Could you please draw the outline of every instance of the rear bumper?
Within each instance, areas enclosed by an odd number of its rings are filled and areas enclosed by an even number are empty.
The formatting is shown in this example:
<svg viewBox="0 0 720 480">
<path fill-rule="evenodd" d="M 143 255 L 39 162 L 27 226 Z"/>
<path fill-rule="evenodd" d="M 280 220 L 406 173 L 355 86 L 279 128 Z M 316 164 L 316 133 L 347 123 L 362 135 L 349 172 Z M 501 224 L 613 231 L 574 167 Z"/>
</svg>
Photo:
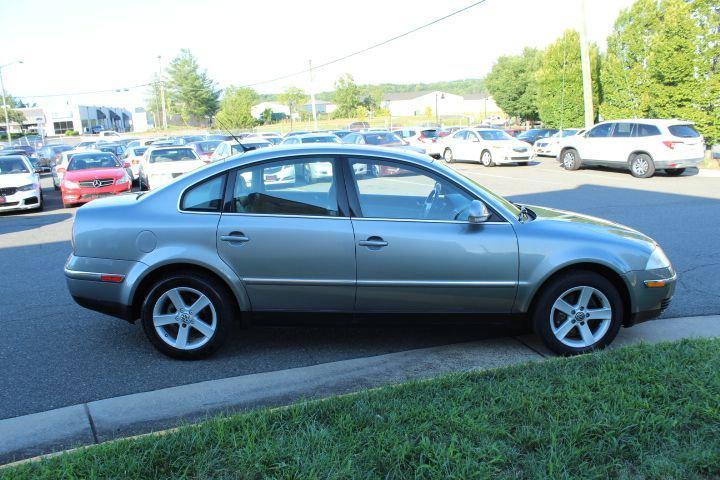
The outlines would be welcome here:
<svg viewBox="0 0 720 480">
<path fill-rule="evenodd" d="M 659 160 L 655 161 L 655 167 L 659 169 L 671 168 L 685 168 L 696 167 L 703 163 L 704 158 L 700 157 L 700 158 L 687 159 L 677 160 Z"/>
<path fill-rule="evenodd" d="M 70 255 L 65 265 L 64 272 L 69 292 L 77 304 L 83 307 L 132 322 L 135 320 L 132 306 L 133 288 L 137 280 L 147 269 L 147 265 L 141 262 L 83 257 Z M 103 275 L 109 275 L 122 276 L 122 281 L 118 282 L 102 281 Z"/>
</svg>

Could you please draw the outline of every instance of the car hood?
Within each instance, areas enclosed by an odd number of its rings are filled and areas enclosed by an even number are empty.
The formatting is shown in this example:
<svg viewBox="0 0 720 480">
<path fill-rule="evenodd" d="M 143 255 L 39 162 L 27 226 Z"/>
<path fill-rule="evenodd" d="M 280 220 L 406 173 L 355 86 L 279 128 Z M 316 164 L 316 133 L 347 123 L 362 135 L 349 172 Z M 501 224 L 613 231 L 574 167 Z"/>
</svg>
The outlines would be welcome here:
<svg viewBox="0 0 720 480">
<path fill-rule="evenodd" d="M 93 169 L 75 170 L 65 171 L 64 179 L 75 182 L 80 181 L 109 178 L 118 179 L 122 177 L 125 173 L 124 168 L 118 167 L 114 168 L 103 168 Z"/>
<path fill-rule="evenodd" d="M 35 182 L 34 174 L 30 173 L 18 173 L 14 174 L 6 174 L 0 175 L 0 188 L 9 187 L 17 187 L 30 184 Z"/>
<path fill-rule="evenodd" d="M 653 239 L 638 231 L 623 225 L 599 218 L 567 211 L 536 206 L 528 206 L 537 216 L 536 220 L 572 224 L 574 228 L 579 228 L 593 235 L 610 235 L 619 236 L 639 244 L 646 244 L 650 251 L 655 248 L 656 243 Z"/>
</svg>

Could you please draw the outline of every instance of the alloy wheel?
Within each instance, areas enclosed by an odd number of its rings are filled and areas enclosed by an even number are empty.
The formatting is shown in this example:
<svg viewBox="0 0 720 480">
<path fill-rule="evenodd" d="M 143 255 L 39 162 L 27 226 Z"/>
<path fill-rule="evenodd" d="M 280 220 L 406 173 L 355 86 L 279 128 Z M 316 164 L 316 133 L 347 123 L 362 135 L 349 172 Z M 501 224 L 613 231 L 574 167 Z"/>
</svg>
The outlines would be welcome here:
<svg viewBox="0 0 720 480">
<path fill-rule="evenodd" d="M 649 167 L 649 163 L 644 157 L 638 156 L 633 160 L 632 167 L 634 173 L 638 176 L 643 176 L 647 174 Z"/>
<path fill-rule="evenodd" d="M 491 152 L 485 151 L 482 154 L 481 159 L 481 163 L 485 166 L 487 167 L 492 165 L 492 157 L 490 153 Z"/>
<path fill-rule="evenodd" d="M 573 152 L 569 151 L 563 155 L 563 166 L 567 169 L 572 169 L 575 163 L 575 156 Z"/>
<path fill-rule="evenodd" d="M 452 151 L 450 149 L 446 149 L 443 156 L 444 160 L 448 163 L 452 163 L 454 159 Z"/>
<path fill-rule="evenodd" d="M 208 297 L 198 290 L 188 287 L 177 287 L 164 292 L 158 299 L 153 308 L 153 324 L 160 339 L 172 347 L 182 350 L 192 350 L 201 347 L 211 340 L 215 334 L 217 326 L 217 314 L 214 306 Z"/>
<path fill-rule="evenodd" d="M 587 286 L 578 286 L 565 291 L 555 301 L 550 311 L 549 321 L 552 332 L 558 341 L 573 348 L 583 348 L 591 346 L 601 340 L 609 330 L 613 314 L 610 302 L 603 292 L 593 287 Z"/>
</svg>

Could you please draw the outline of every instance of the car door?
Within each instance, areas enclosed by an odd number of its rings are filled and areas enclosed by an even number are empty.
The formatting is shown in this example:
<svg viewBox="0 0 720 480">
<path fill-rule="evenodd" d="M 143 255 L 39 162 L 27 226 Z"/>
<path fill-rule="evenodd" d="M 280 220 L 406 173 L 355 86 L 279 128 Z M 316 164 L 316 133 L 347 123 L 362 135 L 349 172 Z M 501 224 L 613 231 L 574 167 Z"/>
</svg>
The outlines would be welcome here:
<svg viewBox="0 0 720 480">
<path fill-rule="evenodd" d="M 607 145 L 605 153 L 606 158 L 603 160 L 616 164 L 626 165 L 631 152 L 636 149 L 638 141 L 634 137 L 637 124 L 629 122 L 617 122 L 614 126 L 611 138 L 607 140 Z"/>
<path fill-rule="evenodd" d="M 354 231 L 357 263 L 357 290 L 355 306 L 356 312 L 495 313 L 508 313 L 512 309 L 518 281 L 518 246 L 513 226 L 496 213 L 484 224 L 470 224 L 467 220 L 468 206 L 475 196 L 440 174 L 401 162 L 384 159 L 355 157 L 347 159 L 351 166 L 346 170 L 346 183 L 353 212 L 352 222 Z M 376 177 L 357 175 L 356 164 L 367 164 L 387 174 Z"/>
<path fill-rule="evenodd" d="M 453 157 L 458 160 L 465 160 L 466 158 L 465 152 L 466 152 L 465 144 L 467 136 L 468 130 L 462 130 L 457 132 L 450 137 L 449 145 L 453 153 Z"/>
<path fill-rule="evenodd" d="M 467 131 L 467 134 L 465 142 L 463 142 L 463 152 L 464 160 L 479 161 L 481 156 L 482 148 L 482 144 L 480 139 L 476 132 L 471 131 Z"/>
<path fill-rule="evenodd" d="M 356 272 L 354 239 L 351 221 L 341 206 L 346 200 L 343 183 L 338 189 L 337 159 L 325 156 L 311 157 L 294 157 L 242 167 L 230 175 L 226 197 L 226 206 L 217 228 L 217 246 L 220 257 L 234 270 L 243 283 L 254 311 L 322 311 L 351 312 L 354 306 Z M 313 183 L 304 182 L 302 173 L 313 163 L 332 163 L 332 176 Z"/>
<path fill-rule="evenodd" d="M 587 132 L 586 136 L 580 143 L 581 147 L 579 153 L 580 156 L 583 161 L 600 162 L 608 161 L 608 159 L 611 155 L 608 152 L 612 142 L 612 131 L 615 123 L 610 122 L 597 125 Z"/>
</svg>

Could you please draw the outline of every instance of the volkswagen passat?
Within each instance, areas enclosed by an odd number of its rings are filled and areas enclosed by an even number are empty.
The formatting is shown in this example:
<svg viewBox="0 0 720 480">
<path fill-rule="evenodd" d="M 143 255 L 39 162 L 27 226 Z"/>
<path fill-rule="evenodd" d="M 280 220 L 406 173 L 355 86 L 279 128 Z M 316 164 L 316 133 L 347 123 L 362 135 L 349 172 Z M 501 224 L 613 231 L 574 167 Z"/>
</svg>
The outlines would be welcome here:
<svg viewBox="0 0 720 480">
<path fill-rule="evenodd" d="M 80 305 L 134 322 L 139 319 L 149 340 L 161 351 L 174 357 L 197 358 L 216 350 L 227 337 L 231 323 L 260 312 L 339 312 L 351 314 L 457 314 L 514 319 L 530 318 L 538 335 L 554 351 L 563 354 L 581 353 L 610 344 L 620 329 L 659 315 L 673 295 L 677 274 L 656 242 L 633 229 L 599 219 L 552 209 L 515 205 L 428 156 L 379 147 L 321 144 L 257 150 L 200 168 L 153 192 L 100 199 L 78 210 L 73 231 L 73 252 L 64 268 L 69 290 Z M 324 181 L 308 183 L 301 173 L 314 163 L 331 164 L 332 174 Z M 380 169 L 402 172 L 394 175 L 365 174 Z M 281 182 L 273 171 L 295 170 Z"/>
</svg>

